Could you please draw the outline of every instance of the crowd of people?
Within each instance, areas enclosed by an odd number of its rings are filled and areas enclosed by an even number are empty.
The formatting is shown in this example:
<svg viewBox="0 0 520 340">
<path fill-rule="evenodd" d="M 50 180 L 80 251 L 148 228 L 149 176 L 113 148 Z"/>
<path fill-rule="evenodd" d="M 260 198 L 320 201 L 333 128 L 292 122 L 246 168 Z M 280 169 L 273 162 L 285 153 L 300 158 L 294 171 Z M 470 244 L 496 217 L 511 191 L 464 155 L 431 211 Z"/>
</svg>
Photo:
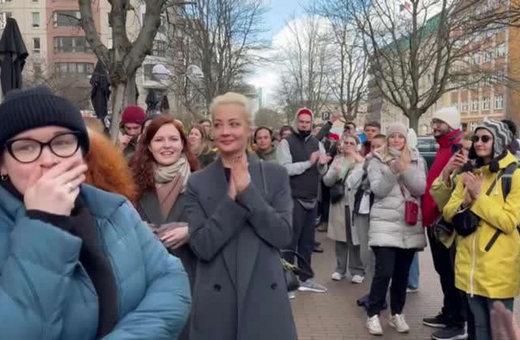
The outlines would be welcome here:
<svg viewBox="0 0 520 340">
<path fill-rule="evenodd" d="M 342 115 L 335 113 L 321 126 L 316 126 L 314 113 L 305 107 L 297 111 L 293 123 L 276 131 L 267 126 L 253 127 L 251 102 L 241 94 L 227 93 L 212 100 L 207 118 L 187 128 L 169 115 L 148 115 L 140 106 L 128 106 L 122 113 L 121 134 L 115 146 L 103 134 L 87 128 L 78 108 L 44 88 L 11 91 L 0 105 L 0 316 L 0 334 L 7 339 L 200 339 L 289 340 L 298 338 L 290 301 L 297 297 L 294 289 L 288 290 L 287 274 L 281 256 L 298 275 L 297 289 L 302 292 L 327 293 L 327 287 L 312 275 L 312 253 L 324 251 L 316 240 L 315 231 L 324 231 L 335 244 L 335 263 L 330 263 L 331 279 L 359 284 L 371 279 L 368 295 L 358 298 L 358 304 L 366 309 L 368 334 L 384 335 L 380 314 L 390 306 L 389 325 L 401 334 L 411 331 L 404 317 L 407 293 L 419 290 L 419 253 L 429 246 L 442 289 L 443 303 L 439 315 L 423 319 L 425 325 L 436 328 L 431 338 L 488 340 L 500 332 L 514 340 L 518 331 L 510 315 L 520 286 L 520 185 L 516 128 L 512 122 L 487 119 L 472 131 L 462 132 L 460 114 L 456 108 L 442 108 L 434 114 L 431 124 L 439 149 L 430 169 L 418 150 L 416 133 L 399 122 L 389 126 L 383 135 L 378 121 L 366 122 L 361 139 L 355 123 L 336 124 Z"/>
</svg>

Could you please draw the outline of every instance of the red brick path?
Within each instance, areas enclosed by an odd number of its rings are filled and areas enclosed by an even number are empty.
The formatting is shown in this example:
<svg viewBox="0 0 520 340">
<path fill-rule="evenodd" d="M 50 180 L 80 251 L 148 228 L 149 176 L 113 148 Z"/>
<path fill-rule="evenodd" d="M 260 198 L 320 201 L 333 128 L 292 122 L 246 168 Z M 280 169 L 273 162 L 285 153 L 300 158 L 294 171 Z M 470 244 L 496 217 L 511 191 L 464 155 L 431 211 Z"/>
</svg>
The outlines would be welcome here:
<svg viewBox="0 0 520 340">
<path fill-rule="evenodd" d="M 328 292 L 324 294 L 297 292 L 297 297 L 292 301 L 293 309 L 299 336 L 299 340 L 335 340 L 358 339 L 430 339 L 431 329 L 422 325 L 422 317 L 436 315 L 440 309 L 441 297 L 440 284 L 431 260 L 431 254 L 428 248 L 420 254 L 420 267 L 421 271 L 419 292 L 408 295 L 405 311 L 406 319 L 412 330 L 407 335 L 399 334 L 388 325 L 388 315 L 386 311 L 380 316 L 384 333 L 383 337 L 374 337 L 369 335 L 365 327 L 366 315 L 364 310 L 356 305 L 356 299 L 368 292 L 370 281 L 366 281 L 361 285 L 353 285 L 346 279 L 339 282 L 332 281 L 330 277 L 334 269 L 335 262 L 333 242 L 325 238 L 325 233 L 317 233 L 317 237 L 325 248 L 325 254 L 313 254 L 313 265 L 318 281 L 328 287 Z M 516 317 L 520 320 L 519 308 L 517 308 Z"/>
</svg>

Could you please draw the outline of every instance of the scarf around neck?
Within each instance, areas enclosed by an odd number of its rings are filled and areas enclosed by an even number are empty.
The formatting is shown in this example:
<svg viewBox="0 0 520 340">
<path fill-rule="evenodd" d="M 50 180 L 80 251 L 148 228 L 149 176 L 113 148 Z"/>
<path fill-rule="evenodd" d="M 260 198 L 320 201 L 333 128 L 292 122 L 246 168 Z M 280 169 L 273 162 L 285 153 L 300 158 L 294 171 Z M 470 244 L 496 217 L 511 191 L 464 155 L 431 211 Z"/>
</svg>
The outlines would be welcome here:
<svg viewBox="0 0 520 340">
<path fill-rule="evenodd" d="M 157 167 L 154 174 L 154 178 L 156 191 L 164 219 L 168 216 L 179 195 L 183 192 L 186 186 L 191 169 L 188 161 L 185 155 L 182 155 L 177 162 L 169 166 Z"/>
</svg>

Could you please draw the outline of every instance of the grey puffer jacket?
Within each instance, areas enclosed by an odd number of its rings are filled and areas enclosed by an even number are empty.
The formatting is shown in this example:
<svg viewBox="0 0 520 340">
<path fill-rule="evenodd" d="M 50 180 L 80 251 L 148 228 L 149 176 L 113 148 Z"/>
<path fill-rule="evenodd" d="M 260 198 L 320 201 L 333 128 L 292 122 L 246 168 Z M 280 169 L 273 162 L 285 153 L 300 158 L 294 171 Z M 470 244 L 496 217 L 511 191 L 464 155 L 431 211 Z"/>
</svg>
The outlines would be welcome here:
<svg viewBox="0 0 520 340">
<path fill-rule="evenodd" d="M 370 187 L 375 197 L 370 216 L 369 239 L 369 246 L 392 247 L 407 249 L 422 249 L 426 247 L 426 240 L 423 228 L 420 222 L 414 226 L 410 226 L 405 223 L 405 198 L 399 184 L 404 188 L 405 195 L 416 202 L 419 206 L 419 212 L 418 221 L 421 221 L 420 210 L 420 197 L 424 194 L 426 186 L 426 178 L 424 166 L 424 162 L 420 159 L 417 151 L 412 151 L 411 158 L 411 164 L 407 171 L 397 175 L 392 172 L 380 153 L 375 152 L 368 170 L 368 179 L 370 183 Z"/>
</svg>

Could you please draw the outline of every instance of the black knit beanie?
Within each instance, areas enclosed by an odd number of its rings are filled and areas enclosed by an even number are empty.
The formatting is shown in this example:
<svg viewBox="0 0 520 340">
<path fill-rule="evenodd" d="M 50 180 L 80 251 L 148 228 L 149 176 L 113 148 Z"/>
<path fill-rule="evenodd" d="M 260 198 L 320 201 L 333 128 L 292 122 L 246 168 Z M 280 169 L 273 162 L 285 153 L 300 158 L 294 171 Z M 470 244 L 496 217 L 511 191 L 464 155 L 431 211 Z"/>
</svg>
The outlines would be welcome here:
<svg viewBox="0 0 520 340">
<path fill-rule="evenodd" d="M 75 132 L 81 133 L 79 140 L 80 146 L 85 154 L 87 154 L 90 146 L 86 126 L 83 118 L 79 110 L 69 100 L 54 95 L 50 89 L 45 87 L 30 88 L 32 89 L 10 91 L 5 97 L 3 101 L 0 105 L 0 151 L 2 151 L 7 141 L 19 133 L 36 128 L 48 126 L 58 126 L 67 128 Z"/>
</svg>

